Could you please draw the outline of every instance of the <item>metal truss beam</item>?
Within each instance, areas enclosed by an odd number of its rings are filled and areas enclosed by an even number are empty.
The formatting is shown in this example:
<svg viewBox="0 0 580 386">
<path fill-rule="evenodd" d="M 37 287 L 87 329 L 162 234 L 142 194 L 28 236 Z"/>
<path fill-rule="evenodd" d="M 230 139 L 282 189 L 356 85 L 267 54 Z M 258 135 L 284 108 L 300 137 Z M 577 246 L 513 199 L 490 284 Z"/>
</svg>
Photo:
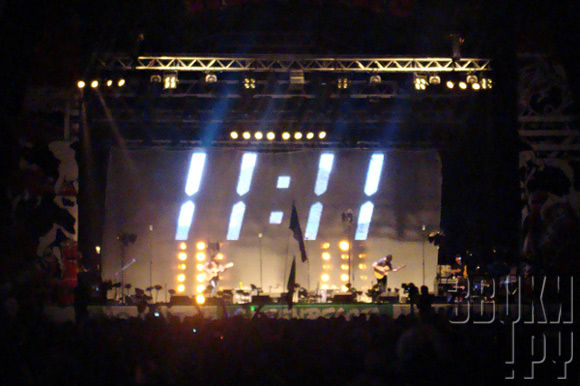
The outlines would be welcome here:
<svg viewBox="0 0 580 386">
<path fill-rule="evenodd" d="M 316 72 L 395 73 L 425 73 L 448 72 L 478 72 L 491 70 L 490 59 L 476 58 L 462 58 L 455 61 L 451 58 L 423 57 L 364 57 L 356 58 L 300 56 L 265 55 L 241 57 L 229 56 L 141 56 L 134 60 L 126 56 L 112 56 L 98 59 L 102 69 L 131 71 L 136 70 L 165 71 L 216 72 L 278 72 L 283 73 L 291 71 Z"/>
</svg>

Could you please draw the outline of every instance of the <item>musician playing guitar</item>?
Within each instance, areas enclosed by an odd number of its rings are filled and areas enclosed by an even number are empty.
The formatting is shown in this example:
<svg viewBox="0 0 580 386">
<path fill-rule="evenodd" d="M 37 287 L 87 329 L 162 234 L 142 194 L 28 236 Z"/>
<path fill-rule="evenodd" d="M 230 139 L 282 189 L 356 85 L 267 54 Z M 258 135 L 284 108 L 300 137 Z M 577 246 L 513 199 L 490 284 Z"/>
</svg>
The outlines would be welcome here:
<svg viewBox="0 0 580 386">
<path fill-rule="evenodd" d="M 392 255 L 390 254 L 383 257 L 372 264 L 373 269 L 379 288 L 380 293 L 382 293 L 386 290 L 387 286 L 387 280 L 389 272 L 396 272 L 401 269 L 405 268 L 405 264 L 396 268 L 392 268 Z"/>
<path fill-rule="evenodd" d="M 204 266 L 203 269 L 207 274 L 209 278 L 208 285 L 205 291 L 209 291 L 212 296 L 217 292 L 218 285 L 220 278 L 220 274 L 224 272 L 229 268 L 233 267 L 234 263 L 221 264 L 217 259 L 217 254 L 214 254 Z"/>
</svg>

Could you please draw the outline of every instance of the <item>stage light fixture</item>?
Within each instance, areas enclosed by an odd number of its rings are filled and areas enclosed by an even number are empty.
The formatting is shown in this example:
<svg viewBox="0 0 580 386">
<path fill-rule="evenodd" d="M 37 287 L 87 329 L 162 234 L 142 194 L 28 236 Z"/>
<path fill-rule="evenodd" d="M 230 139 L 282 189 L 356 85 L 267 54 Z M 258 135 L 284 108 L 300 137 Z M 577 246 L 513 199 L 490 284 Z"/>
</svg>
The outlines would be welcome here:
<svg viewBox="0 0 580 386">
<path fill-rule="evenodd" d="M 196 249 L 200 251 L 204 250 L 207 248 L 207 244 L 204 241 L 200 241 L 196 243 Z"/>
<path fill-rule="evenodd" d="M 185 290 L 185 285 L 181 284 L 180 283 L 177 287 L 177 292 L 179 293 L 183 293 Z"/>
<path fill-rule="evenodd" d="M 205 303 L 206 299 L 204 295 L 202 294 L 198 294 L 196 297 L 196 303 L 199 305 L 203 305 Z"/>
<path fill-rule="evenodd" d="M 93 80 L 91 83 L 91 88 L 96 88 L 100 85 L 99 84 L 98 80 Z"/>
<path fill-rule="evenodd" d="M 119 78 L 117 85 L 119 86 L 117 87 L 122 87 L 124 86 L 126 82 L 125 79 L 121 78 L 120 80 Z"/>
<path fill-rule="evenodd" d="M 101 250 L 101 247 L 97 245 L 96 247 L 95 245 L 95 250 L 97 254 L 100 254 Z"/>
<path fill-rule="evenodd" d="M 292 91 L 299 91 L 303 89 L 305 82 L 304 71 L 300 70 L 290 70 L 289 75 L 289 89 Z"/>
<path fill-rule="evenodd" d="M 187 259 L 187 253 L 183 252 L 179 252 L 177 256 L 179 260 L 184 261 L 188 260 Z"/>
<path fill-rule="evenodd" d="M 340 270 L 348 270 L 349 266 L 348 268 L 348 264 L 341 264 L 340 268 L 342 269 Z"/>
<path fill-rule="evenodd" d="M 340 256 L 342 260 L 347 260 L 349 259 L 349 255 L 347 254 L 341 254 Z"/>
<path fill-rule="evenodd" d="M 493 85 L 492 79 L 488 78 L 483 78 L 481 81 L 481 85 L 483 89 L 490 89 L 494 86 Z"/>
<path fill-rule="evenodd" d="M 179 249 L 182 250 L 186 250 L 187 248 L 187 244 L 185 242 L 181 242 L 179 245 Z"/>
<path fill-rule="evenodd" d="M 331 258 L 331 256 L 329 252 L 323 252 L 321 255 L 322 259 L 326 261 L 329 261 Z"/>
<path fill-rule="evenodd" d="M 176 72 L 173 73 L 163 74 L 163 79 L 164 89 L 175 89 L 177 88 L 178 80 L 178 76 Z"/>
<path fill-rule="evenodd" d="M 275 139 L 275 133 L 273 132 L 268 132 L 266 136 L 269 141 L 271 141 Z"/>
<path fill-rule="evenodd" d="M 323 139 L 326 138 L 327 134 L 325 131 L 320 131 L 318 134 L 319 139 Z"/>
<path fill-rule="evenodd" d="M 223 261 L 225 257 L 224 257 L 223 253 L 220 252 L 215 255 L 215 260 L 222 261 Z"/>
<path fill-rule="evenodd" d="M 478 78 L 477 76 L 473 74 L 470 74 L 466 76 L 466 80 L 467 84 L 471 84 L 476 83 L 478 82 Z"/>
<path fill-rule="evenodd" d="M 322 289 L 326 290 L 330 288 L 329 287 L 327 284 L 322 284 L 321 286 L 321 290 Z"/>
<path fill-rule="evenodd" d="M 459 88 L 463 90 L 465 90 L 467 88 L 467 84 L 465 82 L 461 81 L 460 83 L 459 81 Z"/>
<path fill-rule="evenodd" d="M 369 278 L 365 275 L 361 275 L 360 278 L 361 280 L 365 281 Z"/>
<path fill-rule="evenodd" d="M 439 75 L 430 75 L 428 81 L 430 85 L 438 85 L 441 83 L 441 79 Z"/>
<path fill-rule="evenodd" d="M 177 281 L 180 282 L 184 282 L 185 280 L 185 276 L 184 274 L 181 274 L 177 275 Z"/>
<path fill-rule="evenodd" d="M 455 85 L 454 82 L 453 82 L 449 80 L 449 81 L 446 82 L 446 85 L 448 89 L 453 89 Z"/>
<path fill-rule="evenodd" d="M 80 89 L 83 89 L 86 85 L 86 84 L 83 80 L 79 80 L 77 83 L 77 87 Z"/>
<path fill-rule="evenodd" d="M 205 266 L 206 265 L 199 263 L 201 264 L 197 264 L 196 267 L 198 271 L 203 271 Z"/>
<path fill-rule="evenodd" d="M 256 79 L 251 77 L 244 77 L 243 82 L 244 88 L 247 89 L 255 89 L 256 87 Z"/>
<path fill-rule="evenodd" d="M 205 261 L 206 257 L 206 254 L 203 252 L 198 252 L 196 255 L 196 260 L 200 262 Z"/>
<path fill-rule="evenodd" d="M 344 252 L 348 251 L 350 246 L 348 241 L 344 240 L 341 240 L 339 243 L 339 249 Z"/>
<path fill-rule="evenodd" d="M 363 263 L 360 263 L 359 266 L 358 266 L 360 270 L 364 270 L 367 269 L 367 265 Z"/>
<path fill-rule="evenodd" d="M 178 267 L 179 270 L 185 270 L 187 268 L 186 264 L 179 264 Z"/>
<path fill-rule="evenodd" d="M 151 83 L 160 83 L 162 82 L 162 78 L 161 75 L 157 74 L 153 74 L 155 75 L 151 75 L 150 80 Z"/>
<path fill-rule="evenodd" d="M 113 84 L 113 80 L 109 79 L 106 83 L 107 87 L 111 87 Z"/>
<path fill-rule="evenodd" d="M 237 139 L 239 136 L 237 132 L 238 131 L 231 131 L 230 133 L 230 137 L 233 139 Z"/>
<path fill-rule="evenodd" d="M 372 75 L 371 75 L 369 79 L 369 83 L 372 85 L 376 85 L 380 84 L 382 80 L 380 75 L 376 74 Z"/>
<path fill-rule="evenodd" d="M 282 135 L 282 139 L 285 140 L 289 140 L 291 136 L 289 132 L 283 132 Z"/>
<path fill-rule="evenodd" d="M 428 85 L 427 77 L 426 75 L 418 74 L 414 74 L 414 88 L 419 91 L 421 91 L 426 90 L 426 89 Z"/>
<path fill-rule="evenodd" d="M 206 83 L 216 83 L 218 79 L 216 74 L 210 73 L 209 73 L 205 75 L 205 79 L 204 77 Z"/>
<path fill-rule="evenodd" d="M 303 134 L 300 132 L 295 132 L 294 134 L 294 138 L 295 140 L 299 140 L 302 139 Z"/>
<path fill-rule="evenodd" d="M 328 242 L 324 242 L 321 247 L 323 249 L 329 249 L 330 247 L 330 243 Z"/>
<path fill-rule="evenodd" d="M 481 85 L 478 83 L 472 83 L 472 89 L 478 91 L 476 90 L 480 90 L 481 89 Z"/>
<path fill-rule="evenodd" d="M 337 88 L 340 90 L 347 90 L 350 84 L 349 79 L 345 77 L 339 77 L 337 81 Z"/>
<path fill-rule="evenodd" d="M 263 138 L 263 133 L 260 131 L 258 131 L 254 133 L 254 138 L 257 140 L 262 140 Z"/>
<path fill-rule="evenodd" d="M 196 291 L 197 293 L 201 293 L 205 291 L 206 287 L 206 285 L 204 284 L 198 284 L 196 287 Z"/>
<path fill-rule="evenodd" d="M 197 274 L 196 279 L 198 282 L 202 282 L 205 281 L 207 276 L 205 272 L 204 272 Z"/>
<path fill-rule="evenodd" d="M 346 282 L 349 280 L 349 275 L 345 273 L 344 273 L 340 275 L 341 281 Z"/>
<path fill-rule="evenodd" d="M 244 133 L 243 131 L 242 137 L 246 140 L 252 139 L 251 138 L 251 133 L 249 131 L 245 131 Z"/>
<path fill-rule="evenodd" d="M 311 140 L 314 138 L 314 133 L 312 132 L 308 132 L 306 135 L 306 139 Z"/>
<path fill-rule="evenodd" d="M 321 276 L 321 280 L 322 282 L 326 282 L 329 281 L 329 277 L 330 278 L 328 274 L 324 273 Z"/>
<path fill-rule="evenodd" d="M 330 264 L 323 264 L 322 267 L 324 270 L 330 270 L 332 269 L 332 265 Z"/>
</svg>

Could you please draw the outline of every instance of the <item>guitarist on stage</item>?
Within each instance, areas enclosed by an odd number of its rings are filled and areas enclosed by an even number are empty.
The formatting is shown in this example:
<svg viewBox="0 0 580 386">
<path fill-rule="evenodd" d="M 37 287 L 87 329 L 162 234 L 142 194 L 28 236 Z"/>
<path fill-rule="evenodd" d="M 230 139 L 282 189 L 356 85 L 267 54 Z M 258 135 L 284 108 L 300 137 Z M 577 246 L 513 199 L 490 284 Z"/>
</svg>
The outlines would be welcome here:
<svg viewBox="0 0 580 386">
<path fill-rule="evenodd" d="M 224 273 L 226 269 L 233 267 L 233 263 L 229 263 L 224 265 L 219 262 L 216 258 L 218 254 L 214 254 L 204 266 L 203 270 L 206 272 L 209 278 L 208 286 L 206 287 L 206 291 L 209 291 L 211 296 L 215 295 L 217 291 L 220 278 L 220 273 Z"/>
<path fill-rule="evenodd" d="M 400 268 L 393 269 L 392 264 L 392 255 L 390 254 L 381 258 L 372 264 L 373 270 L 377 279 L 377 285 L 378 283 L 380 293 L 386 292 L 387 284 L 388 272 L 396 272 Z"/>
</svg>

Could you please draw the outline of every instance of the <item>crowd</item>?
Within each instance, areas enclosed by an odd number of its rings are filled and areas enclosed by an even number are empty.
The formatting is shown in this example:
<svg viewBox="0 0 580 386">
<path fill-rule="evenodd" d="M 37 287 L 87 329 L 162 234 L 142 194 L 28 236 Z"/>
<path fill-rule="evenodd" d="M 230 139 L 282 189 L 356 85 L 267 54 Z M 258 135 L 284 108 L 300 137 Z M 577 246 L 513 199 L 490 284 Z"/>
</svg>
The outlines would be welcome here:
<svg viewBox="0 0 580 386">
<path fill-rule="evenodd" d="M 470 324 L 460 325 L 450 324 L 447 311 L 435 313 L 427 307 L 426 311 L 394 319 L 385 315 L 359 316 L 347 321 L 344 317 L 310 320 L 272 319 L 258 313 L 252 319 L 236 316 L 214 320 L 192 317 L 182 319 L 169 315 L 165 318 L 148 312 L 141 318 L 121 319 L 89 318 L 77 323 L 53 323 L 42 319 L 24 320 L 13 318 L 4 320 L 5 328 L 0 329 L 1 339 L 5 343 L 5 373 L 1 375 L 5 384 L 185 384 L 206 385 L 221 384 L 326 385 L 415 385 L 419 384 L 486 385 L 504 378 L 507 341 L 506 328 L 503 324 L 479 325 Z"/>
</svg>

